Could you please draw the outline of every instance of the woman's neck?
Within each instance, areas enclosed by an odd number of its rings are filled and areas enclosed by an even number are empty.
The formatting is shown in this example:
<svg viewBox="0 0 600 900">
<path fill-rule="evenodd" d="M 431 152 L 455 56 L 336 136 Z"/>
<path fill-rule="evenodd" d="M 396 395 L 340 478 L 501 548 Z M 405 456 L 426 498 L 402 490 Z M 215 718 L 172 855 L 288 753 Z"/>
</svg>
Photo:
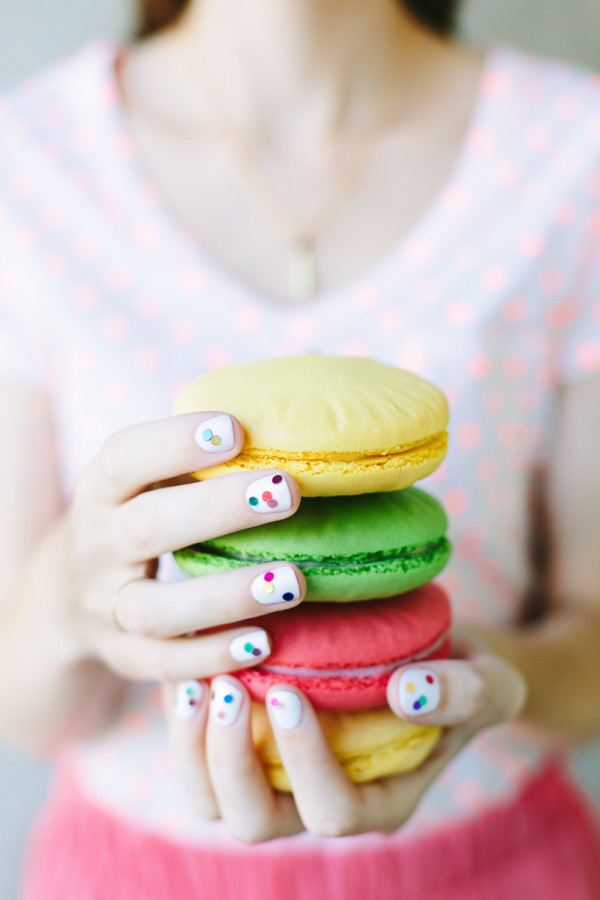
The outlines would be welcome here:
<svg viewBox="0 0 600 900">
<path fill-rule="evenodd" d="M 434 78 L 444 42 L 411 19 L 397 0 L 225 0 L 194 0 L 176 25 L 147 43 L 147 52 L 160 49 L 163 77 L 157 80 L 155 96 L 160 107 L 160 94 L 170 98 L 171 116 L 182 124 L 215 125 L 215 116 L 247 137 L 284 143 L 323 143 L 373 127 L 386 127 L 403 112 L 409 116 Z"/>
</svg>

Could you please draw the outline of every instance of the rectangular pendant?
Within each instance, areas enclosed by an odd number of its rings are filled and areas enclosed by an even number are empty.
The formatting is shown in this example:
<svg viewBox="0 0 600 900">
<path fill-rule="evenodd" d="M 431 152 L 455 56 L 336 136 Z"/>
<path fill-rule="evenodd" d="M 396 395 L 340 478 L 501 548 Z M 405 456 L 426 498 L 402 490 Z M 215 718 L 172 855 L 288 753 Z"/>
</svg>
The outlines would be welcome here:
<svg viewBox="0 0 600 900">
<path fill-rule="evenodd" d="M 314 297 L 317 292 L 317 279 L 316 256 L 313 244 L 307 240 L 298 240 L 292 244 L 289 252 L 288 263 L 288 270 L 290 294 L 295 301 L 304 301 Z"/>
</svg>

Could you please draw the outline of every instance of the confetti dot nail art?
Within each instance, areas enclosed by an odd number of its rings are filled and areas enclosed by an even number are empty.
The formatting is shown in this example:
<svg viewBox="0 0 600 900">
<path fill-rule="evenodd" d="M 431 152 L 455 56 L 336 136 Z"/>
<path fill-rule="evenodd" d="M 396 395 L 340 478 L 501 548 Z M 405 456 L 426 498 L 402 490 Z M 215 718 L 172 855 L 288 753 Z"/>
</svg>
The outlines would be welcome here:
<svg viewBox="0 0 600 900">
<path fill-rule="evenodd" d="M 270 604 L 284 602 L 290 602 L 300 597 L 300 590 L 294 570 L 288 566 L 281 566 L 257 576 L 252 582 L 250 589 L 252 595 L 260 604 Z"/>
<path fill-rule="evenodd" d="M 206 420 L 197 430 L 195 436 L 196 441 L 202 450 L 209 452 L 221 452 L 229 450 L 233 448 L 235 440 L 232 419 L 228 416 L 224 414 Z"/>
<path fill-rule="evenodd" d="M 286 480 L 280 475 L 268 476 L 250 484 L 246 490 L 246 499 L 250 507 L 256 512 L 265 513 L 276 511 L 280 512 L 290 510 L 292 503 L 292 499 Z"/>
<path fill-rule="evenodd" d="M 175 716 L 180 719 L 188 720 L 195 718 L 204 692 L 203 686 L 196 681 L 185 681 L 178 684 L 175 691 L 174 708 Z"/>
<path fill-rule="evenodd" d="M 267 633 L 260 628 L 251 632 L 237 636 L 231 642 L 229 646 L 230 652 L 234 660 L 245 663 L 254 661 L 259 658 L 264 658 L 271 653 L 268 641 Z"/>
<path fill-rule="evenodd" d="M 269 703 L 276 725 L 283 730 L 291 730 L 299 724 L 302 717 L 302 702 L 300 698 L 295 692 L 282 690 L 271 694 L 269 698 Z"/>
<path fill-rule="evenodd" d="M 211 702 L 210 713 L 212 719 L 217 725 L 228 726 L 234 723 L 238 716 L 243 700 L 243 693 L 236 687 L 227 682 L 215 679 L 212 684 Z"/>
<path fill-rule="evenodd" d="M 431 670 L 416 668 L 412 668 L 405 671 L 400 678 L 399 687 L 399 695 L 400 705 L 404 713 L 411 716 L 432 712 L 438 707 L 440 699 L 440 687 L 437 675 Z"/>
</svg>

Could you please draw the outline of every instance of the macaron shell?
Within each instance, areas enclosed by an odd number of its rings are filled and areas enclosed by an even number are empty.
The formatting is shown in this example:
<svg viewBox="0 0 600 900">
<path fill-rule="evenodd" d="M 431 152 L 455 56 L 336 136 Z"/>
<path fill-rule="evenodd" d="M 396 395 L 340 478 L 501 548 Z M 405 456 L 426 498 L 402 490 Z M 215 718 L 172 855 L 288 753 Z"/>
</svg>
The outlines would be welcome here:
<svg viewBox="0 0 600 900">
<path fill-rule="evenodd" d="M 450 545 L 445 536 L 448 524 L 443 508 L 437 500 L 423 490 L 411 487 L 401 491 L 341 497 L 305 498 L 294 515 L 286 519 L 220 537 L 177 551 L 174 555 L 179 566 L 192 576 L 229 570 L 260 562 L 289 561 L 300 567 L 307 582 L 307 601 L 325 601 L 346 602 L 389 596 L 412 589 L 433 579 L 445 567 L 450 555 Z"/>
<path fill-rule="evenodd" d="M 330 746 L 346 774 L 353 782 L 360 783 L 416 769 L 427 759 L 441 738 L 444 729 L 437 726 L 426 726 L 401 720 L 387 707 L 356 712 L 338 713 L 317 713 L 321 725 Z M 254 744 L 269 781 L 274 788 L 283 792 L 291 792 L 291 787 L 287 773 L 284 769 L 265 708 L 261 703 L 252 705 L 252 733 Z"/>
<path fill-rule="evenodd" d="M 243 682 L 254 700 L 264 702 L 269 689 L 277 685 L 288 684 L 296 687 L 303 691 L 316 709 L 333 712 L 362 710 L 383 705 L 386 701 L 387 684 L 394 670 L 371 676 L 363 675 L 359 677 L 337 676 L 322 677 L 276 673 L 258 667 L 236 672 L 236 677 Z M 423 665 L 427 660 L 448 658 L 450 654 L 450 640 L 446 639 L 435 646 L 431 654 L 420 656 L 417 662 Z"/>
<path fill-rule="evenodd" d="M 447 594 L 442 587 L 433 582 L 399 596 L 379 600 L 365 601 L 344 607 L 337 604 L 321 604 L 309 607 L 300 606 L 250 620 L 255 626 L 267 629 L 272 639 L 273 649 L 268 661 L 270 665 L 327 669 L 368 666 L 385 664 L 398 658 L 412 656 L 425 652 L 447 632 L 450 625 L 450 606 Z"/>
<path fill-rule="evenodd" d="M 307 583 L 307 592 L 304 603 L 331 602 L 341 604 L 389 597 L 412 590 L 433 579 L 443 570 L 451 555 L 450 543 L 444 539 L 419 560 L 400 558 L 373 563 L 358 558 L 355 565 L 347 565 L 342 569 L 332 563 L 330 567 L 324 565 L 310 570 L 300 566 Z M 179 568 L 194 577 L 213 572 L 226 571 L 247 566 L 249 562 L 233 561 L 223 564 L 223 559 L 207 554 L 203 556 L 187 548 L 173 553 Z M 288 555 L 272 556 L 272 560 L 296 562 Z"/>
<path fill-rule="evenodd" d="M 210 478 L 227 471 L 283 467 L 297 479 L 305 496 L 336 495 L 402 489 L 435 470 L 445 456 L 448 407 L 444 395 L 433 385 L 414 374 L 367 359 L 310 355 L 257 361 L 210 372 L 185 387 L 175 402 L 174 414 L 211 409 L 231 413 L 239 419 L 245 429 L 246 439 L 242 453 L 225 465 L 193 474 L 200 478 Z"/>
<path fill-rule="evenodd" d="M 235 674 L 247 687 L 253 699 L 263 700 L 269 687 L 278 683 L 290 683 L 300 688 L 311 700 L 317 708 L 335 710 L 364 708 L 385 702 L 385 689 L 392 670 L 371 675 L 351 676 L 341 675 L 338 670 L 394 664 L 409 658 L 441 658 L 448 655 L 447 635 L 451 619 L 450 604 L 446 593 L 440 586 L 430 583 L 410 592 L 388 599 L 368 601 L 344 606 L 337 604 L 301 605 L 292 609 L 251 620 L 256 627 L 263 626 L 270 636 L 273 649 L 265 665 L 240 671 Z M 302 669 L 319 670 L 324 675 L 307 675 Z M 269 667 L 283 668 L 287 671 L 271 672 Z"/>
</svg>

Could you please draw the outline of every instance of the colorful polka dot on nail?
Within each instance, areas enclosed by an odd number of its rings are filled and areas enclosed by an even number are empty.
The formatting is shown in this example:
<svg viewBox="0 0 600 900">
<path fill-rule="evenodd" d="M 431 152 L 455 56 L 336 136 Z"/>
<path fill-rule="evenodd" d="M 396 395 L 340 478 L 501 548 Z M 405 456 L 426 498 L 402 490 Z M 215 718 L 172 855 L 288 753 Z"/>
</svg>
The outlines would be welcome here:
<svg viewBox="0 0 600 900">
<path fill-rule="evenodd" d="M 264 491 L 261 496 L 266 503 L 269 508 L 276 508 L 279 504 L 273 497 L 272 493 L 269 491 Z"/>
<path fill-rule="evenodd" d="M 195 698 L 195 693 L 193 688 L 187 688 L 186 690 L 186 694 L 188 699 L 187 701 L 189 706 L 195 706 L 197 702 Z"/>
<path fill-rule="evenodd" d="M 288 591 L 289 592 L 285 592 L 282 596 L 284 601 L 288 602 L 294 599 L 294 595 L 293 593 Z"/>
<path fill-rule="evenodd" d="M 233 698 L 234 699 L 232 694 L 226 694 L 223 698 L 224 702 L 229 704 L 233 702 Z"/>
<path fill-rule="evenodd" d="M 274 577 L 274 573 L 269 571 L 265 573 L 263 577 L 266 582 L 270 582 L 273 581 Z"/>
<path fill-rule="evenodd" d="M 277 484 L 281 483 L 283 479 L 281 475 L 275 475 L 272 479 L 272 483 Z"/>
<path fill-rule="evenodd" d="M 257 506 L 260 500 L 256 497 L 252 496 L 248 499 L 249 505 L 253 506 Z"/>
<path fill-rule="evenodd" d="M 216 434 L 210 429 L 205 429 L 202 433 L 202 439 L 207 442 L 209 442 L 215 446 L 219 446 L 222 442 L 222 437 Z"/>
</svg>

